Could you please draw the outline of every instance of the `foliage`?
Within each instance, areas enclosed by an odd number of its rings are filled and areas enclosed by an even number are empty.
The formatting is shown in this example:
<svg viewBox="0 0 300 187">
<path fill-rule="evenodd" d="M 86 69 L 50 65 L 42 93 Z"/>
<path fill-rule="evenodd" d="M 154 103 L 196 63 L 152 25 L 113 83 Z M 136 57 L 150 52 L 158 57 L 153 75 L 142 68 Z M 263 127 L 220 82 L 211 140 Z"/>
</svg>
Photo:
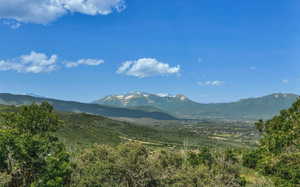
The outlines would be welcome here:
<svg viewBox="0 0 300 187">
<path fill-rule="evenodd" d="M 94 145 L 93 147 L 85 149 L 76 159 L 77 167 L 73 177 L 73 186 L 117 186 L 115 185 L 135 187 L 136 186 L 245 186 L 245 180 L 240 176 L 239 167 L 231 162 L 227 162 L 223 153 L 213 155 L 208 149 L 201 152 L 195 153 L 195 157 L 191 157 L 191 152 L 171 150 L 166 149 L 160 150 L 152 150 L 138 143 L 128 143 L 119 145 L 115 148 L 105 145 Z"/>
<path fill-rule="evenodd" d="M 53 108 L 46 103 L 20 107 L 10 107 L 0 108 L 2 112 L 0 120 L 0 186 L 113 186 L 196 186 L 245 186 L 248 182 L 255 185 L 271 185 L 267 177 L 257 176 L 253 169 L 241 168 L 241 149 L 211 149 L 212 141 L 203 141 L 208 135 L 199 138 L 199 134 L 194 133 L 194 129 L 183 128 L 179 129 L 171 123 L 173 129 L 155 128 L 131 124 L 88 114 L 79 114 L 60 112 L 53 112 Z M 284 110 L 282 114 L 289 118 L 287 123 L 282 117 L 277 116 L 277 122 L 285 123 L 288 127 L 284 128 L 271 120 L 266 122 L 262 121 L 256 124 L 262 136 L 261 143 L 258 149 L 246 152 L 243 156 L 243 164 L 248 167 L 256 169 L 266 176 L 271 176 L 276 186 L 297 186 L 299 182 L 299 120 L 298 115 L 300 110 L 296 107 L 291 111 L 297 111 L 288 116 Z M 67 142 L 68 148 L 75 147 L 71 157 L 65 150 L 64 146 L 55 135 L 62 137 L 66 140 L 77 139 L 73 142 L 82 142 L 85 146 Z M 199 143 L 192 141 L 194 146 L 202 142 L 202 148 L 190 146 L 181 151 L 179 141 L 188 136 L 190 141 L 198 139 Z M 96 145 L 90 146 L 92 142 L 100 142 L 107 145 Z M 71 166 L 71 158 L 76 165 Z M 132 143 L 119 144 L 123 141 Z M 65 122 L 62 129 L 62 123 L 59 119 Z M 215 125 L 216 131 L 221 128 Z M 284 135 L 285 130 L 290 136 Z M 292 113 L 289 108 L 288 113 Z"/>
<path fill-rule="evenodd" d="M 247 151 L 249 152 L 245 152 L 243 156 L 243 165 L 249 168 L 254 169 L 257 167 L 257 162 L 258 164 L 259 159 L 261 159 L 261 156 L 258 151 Z"/>
<path fill-rule="evenodd" d="M 281 111 L 280 115 L 276 116 L 272 119 L 267 121 L 259 121 L 256 125 L 262 136 L 258 149 L 249 153 L 244 156 L 244 162 L 245 166 L 258 169 L 262 173 L 267 176 L 271 176 L 276 185 L 281 186 L 300 186 L 300 99 L 293 104 L 290 109 Z"/>
<path fill-rule="evenodd" d="M 213 161 L 213 157 L 209 150 L 209 148 L 205 147 L 200 150 L 200 153 L 197 153 L 192 151 L 188 152 L 188 157 L 187 159 L 190 164 L 194 167 L 195 167 L 201 164 L 204 164 L 210 167 L 212 166 L 214 159 Z"/>
<path fill-rule="evenodd" d="M 225 153 L 225 161 L 234 163 L 238 163 L 239 161 L 235 152 L 235 150 L 231 149 L 226 149 L 224 155 Z"/>
<path fill-rule="evenodd" d="M 60 143 L 56 137 L 52 135 L 61 125 L 61 122 L 53 112 L 52 106 L 47 103 L 43 103 L 39 105 L 35 104 L 21 107 L 17 112 L 10 112 L 1 114 L 2 119 L 0 129 L 0 169 L 1 175 L 5 175 L 9 179 L 6 184 L 8 186 L 57 186 L 67 185 L 70 179 L 71 171 L 69 158 L 69 154 L 65 150 L 64 145 Z"/>
</svg>

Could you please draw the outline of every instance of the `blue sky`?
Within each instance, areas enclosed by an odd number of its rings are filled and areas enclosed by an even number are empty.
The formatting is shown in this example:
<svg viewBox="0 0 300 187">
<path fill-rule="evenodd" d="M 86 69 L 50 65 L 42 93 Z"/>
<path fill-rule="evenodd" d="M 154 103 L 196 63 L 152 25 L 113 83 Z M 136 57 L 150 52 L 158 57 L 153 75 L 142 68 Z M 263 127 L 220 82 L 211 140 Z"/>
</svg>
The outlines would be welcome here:
<svg viewBox="0 0 300 187">
<path fill-rule="evenodd" d="M 280 0 L 276 1 L 266 0 L 239 1 L 229 0 L 92 0 L 85 1 L 59 0 L 53 5 L 51 0 L 25 0 L 23 5 L 20 0 L 13 0 L 9 3 L 0 0 L 0 92 L 21 93 L 32 93 L 55 98 L 88 102 L 107 95 L 128 92 L 137 90 L 154 93 L 183 94 L 194 100 L 201 102 L 226 102 L 248 97 L 260 96 L 276 92 L 284 92 L 300 94 L 300 51 L 300 0 Z M 36 8 L 29 9 L 29 4 Z"/>
</svg>

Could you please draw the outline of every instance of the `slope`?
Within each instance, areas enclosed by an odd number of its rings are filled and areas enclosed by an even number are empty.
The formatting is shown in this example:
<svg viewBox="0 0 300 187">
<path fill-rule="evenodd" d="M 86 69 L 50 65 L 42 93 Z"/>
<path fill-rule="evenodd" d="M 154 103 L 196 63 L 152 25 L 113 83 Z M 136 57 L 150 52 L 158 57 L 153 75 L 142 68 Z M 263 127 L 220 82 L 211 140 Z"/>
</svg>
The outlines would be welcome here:
<svg viewBox="0 0 300 187">
<path fill-rule="evenodd" d="M 46 101 L 53 105 L 55 109 L 59 111 L 63 111 L 81 113 L 88 113 L 92 114 L 105 116 L 110 117 L 117 117 L 140 118 L 151 118 L 161 120 L 174 120 L 177 119 L 168 114 L 161 112 L 154 111 L 152 112 L 141 110 L 130 109 L 113 107 L 107 106 L 103 106 L 95 104 L 91 104 L 69 101 L 65 101 L 53 99 L 45 98 L 35 97 L 24 95 L 16 95 L 4 93 L 0 93 L 0 104 L 9 105 L 27 105 L 35 102 L 40 103 Z"/>
</svg>

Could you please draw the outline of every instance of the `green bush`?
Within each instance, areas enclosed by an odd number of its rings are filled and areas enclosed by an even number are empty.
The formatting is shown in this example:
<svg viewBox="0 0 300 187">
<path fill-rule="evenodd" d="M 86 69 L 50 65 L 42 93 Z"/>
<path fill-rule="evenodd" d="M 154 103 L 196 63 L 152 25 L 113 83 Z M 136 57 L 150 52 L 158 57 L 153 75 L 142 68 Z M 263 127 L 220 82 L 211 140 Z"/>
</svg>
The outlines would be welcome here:
<svg viewBox="0 0 300 187">
<path fill-rule="evenodd" d="M 205 149 L 201 152 L 195 152 L 195 157 L 191 156 L 194 152 L 190 151 L 189 152 L 176 150 L 171 151 L 166 148 L 162 150 L 152 150 L 138 143 L 128 143 L 113 147 L 102 145 L 94 145 L 93 147 L 85 149 L 76 159 L 77 166 L 73 176 L 73 186 L 128 186 L 132 187 L 139 186 L 229 186 L 245 186 L 245 180 L 240 175 L 240 171 L 238 165 L 225 161 L 224 153 L 213 155 L 209 150 Z"/>
<path fill-rule="evenodd" d="M 188 152 L 188 157 L 187 159 L 190 165 L 194 167 L 199 166 L 201 164 L 203 164 L 207 166 L 211 167 L 214 161 L 213 158 L 212 154 L 210 152 L 209 148 L 206 147 L 201 150 L 200 151 L 199 153 L 195 152 Z"/>
<path fill-rule="evenodd" d="M 108 146 L 102 145 L 96 145 L 91 148 L 87 149 L 81 154 L 77 160 L 78 165 L 77 172 L 73 177 L 73 184 L 80 186 L 115 186 L 118 184 L 122 186 L 149 186 L 157 184 L 157 183 L 154 171 L 155 171 L 152 166 L 148 159 L 151 153 L 143 146 L 139 144 L 125 144 L 121 145 L 114 149 Z"/>
<path fill-rule="evenodd" d="M 13 113 L 11 112 L 1 114 L 2 120 L 0 128 L 0 172 L 5 173 L 8 179 L 5 185 L 12 186 L 63 186 L 69 184 L 71 173 L 70 160 L 69 155 L 65 151 L 64 145 L 60 143 L 56 137 L 52 135 L 61 124 L 61 122 L 53 112 L 53 108 L 47 103 L 43 103 L 39 105 L 35 104 L 21 107 L 18 111 Z"/>
<path fill-rule="evenodd" d="M 225 152 L 225 161 L 233 163 L 238 163 L 238 159 L 236 154 L 234 150 L 232 149 L 226 149 Z"/>
<path fill-rule="evenodd" d="M 288 110 L 284 110 L 277 116 L 270 120 L 266 121 L 259 121 L 256 125 L 257 128 L 262 135 L 258 149 L 249 153 L 244 155 L 243 160 L 244 165 L 250 168 L 255 168 L 263 174 L 267 176 L 271 177 L 276 186 L 288 186 L 292 187 L 296 186 L 300 186 L 300 98 Z"/>
<path fill-rule="evenodd" d="M 258 162 L 261 158 L 261 157 L 258 151 L 250 151 L 245 153 L 244 154 L 242 160 L 244 166 L 249 168 L 254 169 L 257 167 Z"/>
</svg>

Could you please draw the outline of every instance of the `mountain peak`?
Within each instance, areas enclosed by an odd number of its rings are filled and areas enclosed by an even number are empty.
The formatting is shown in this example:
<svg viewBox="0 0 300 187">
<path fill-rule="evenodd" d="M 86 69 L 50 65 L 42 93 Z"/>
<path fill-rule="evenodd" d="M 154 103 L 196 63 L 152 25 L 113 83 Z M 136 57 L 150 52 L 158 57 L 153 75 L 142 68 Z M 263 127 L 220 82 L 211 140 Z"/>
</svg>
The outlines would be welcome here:
<svg viewBox="0 0 300 187">
<path fill-rule="evenodd" d="M 134 92 L 130 92 L 122 94 L 112 95 L 104 97 L 103 99 L 115 98 L 122 99 L 130 99 L 138 97 L 148 97 L 152 96 L 153 97 L 170 98 L 176 98 L 182 100 L 188 100 L 188 97 L 182 94 L 173 95 L 168 93 L 161 93 L 155 94 L 139 91 L 132 91 Z"/>
<path fill-rule="evenodd" d="M 181 94 L 178 94 L 174 97 L 178 98 L 183 101 L 186 100 L 188 100 L 188 96 L 187 98 L 186 96 Z"/>
<path fill-rule="evenodd" d="M 116 106 L 128 107 L 143 106 L 147 106 L 168 105 L 174 103 L 182 103 L 182 104 L 187 102 L 190 101 L 187 97 L 181 94 L 174 95 L 168 94 L 161 94 L 163 93 L 155 94 L 138 91 L 133 91 L 135 92 L 131 92 L 124 94 L 107 96 L 94 102 L 94 103 L 101 104 Z"/>
</svg>

